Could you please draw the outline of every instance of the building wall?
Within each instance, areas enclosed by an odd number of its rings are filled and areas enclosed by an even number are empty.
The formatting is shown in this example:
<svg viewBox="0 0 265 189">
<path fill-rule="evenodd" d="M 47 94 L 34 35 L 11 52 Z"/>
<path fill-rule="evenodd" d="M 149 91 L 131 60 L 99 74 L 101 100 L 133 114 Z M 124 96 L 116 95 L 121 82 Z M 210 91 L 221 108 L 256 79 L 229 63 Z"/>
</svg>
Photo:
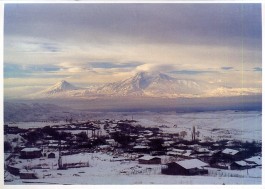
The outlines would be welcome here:
<svg viewBox="0 0 265 189">
<path fill-rule="evenodd" d="M 156 159 L 147 160 L 139 159 L 139 164 L 161 164 L 161 159 L 159 158 L 154 158 Z"/>
<path fill-rule="evenodd" d="M 19 175 L 20 170 L 18 170 L 20 169 L 9 165 L 7 165 L 7 169 L 11 174 L 15 175 Z"/>
<path fill-rule="evenodd" d="M 175 163 L 171 163 L 167 165 L 167 168 L 164 168 L 161 170 L 162 174 L 177 175 L 195 175 L 204 174 L 208 174 L 208 170 L 204 169 L 196 169 L 198 168 L 190 169 L 186 169 Z"/>
<path fill-rule="evenodd" d="M 19 174 L 21 179 L 37 179 L 37 176 L 33 173 L 21 173 Z"/>
<path fill-rule="evenodd" d="M 41 151 L 34 151 L 28 152 L 22 151 L 20 152 L 21 158 L 27 159 L 38 158 L 42 156 L 42 155 Z"/>
<path fill-rule="evenodd" d="M 189 174 L 188 170 L 187 170 L 175 163 L 171 163 L 167 165 L 167 168 L 162 169 L 162 174 L 175 175 L 187 175 Z"/>
</svg>

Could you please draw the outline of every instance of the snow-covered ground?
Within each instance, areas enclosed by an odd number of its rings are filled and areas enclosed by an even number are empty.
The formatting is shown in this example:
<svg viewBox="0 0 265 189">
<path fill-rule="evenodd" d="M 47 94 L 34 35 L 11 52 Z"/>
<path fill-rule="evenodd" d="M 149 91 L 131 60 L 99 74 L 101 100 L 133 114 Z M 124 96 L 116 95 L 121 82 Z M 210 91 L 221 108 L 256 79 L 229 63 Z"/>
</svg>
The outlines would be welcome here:
<svg viewBox="0 0 265 189">
<path fill-rule="evenodd" d="M 261 121 L 262 117 L 261 112 L 254 112 L 221 111 L 216 112 L 211 112 L 189 113 L 166 113 L 151 115 L 138 115 L 133 117 L 140 122 L 139 123 L 145 126 L 159 126 L 163 125 L 167 127 L 159 127 L 166 133 L 170 133 L 179 132 L 185 130 L 190 133 L 193 126 L 195 126 L 197 131 L 201 133 L 199 138 L 208 137 L 215 139 L 221 139 L 225 138 L 230 139 L 235 139 L 245 141 L 259 140 L 260 141 L 262 140 L 261 133 Z"/>
<path fill-rule="evenodd" d="M 185 137 L 190 137 L 191 130 L 194 125 L 196 130 L 200 132 L 199 138 L 209 137 L 213 139 L 235 139 L 243 141 L 248 141 L 250 142 L 254 140 L 258 141 L 262 141 L 261 132 L 261 121 L 262 117 L 261 112 L 255 111 L 217 111 L 215 112 L 203 112 L 187 113 L 165 112 L 160 113 L 148 112 L 122 113 L 93 113 L 91 117 L 92 120 L 98 120 L 113 119 L 117 120 L 122 119 L 132 119 L 132 118 L 138 122 L 135 124 L 140 124 L 145 127 L 158 127 L 166 133 L 177 133 L 183 131 L 185 131 L 189 134 Z M 53 122 L 27 122 L 5 123 L 11 126 L 17 126 L 20 128 L 34 128 L 43 127 L 49 125 L 54 125 L 65 124 L 65 121 L 55 123 Z"/>
<path fill-rule="evenodd" d="M 66 170 L 57 170 L 58 164 L 58 153 L 56 153 L 56 158 L 44 160 L 47 165 L 48 169 L 33 169 L 37 174 L 40 179 L 23 179 L 6 173 L 5 178 L 10 178 L 11 182 L 5 182 L 6 185 L 35 184 L 115 184 L 183 184 L 187 185 L 200 184 L 234 184 L 261 184 L 261 166 L 247 170 L 225 170 L 209 168 L 209 174 L 204 176 L 173 176 L 161 174 L 161 165 L 144 165 L 140 164 L 136 161 L 114 161 L 113 154 L 95 153 L 86 153 L 75 155 L 62 160 L 64 161 L 71 162 L 71 159 L 76 161 L 78 159 L 88 161 L 90 167 L 74 168 L 70 168 Z M 262 126 L 261 121 L 262 117 L 261 112 L 221 111 L 217 112 L 183 113 L 168 112 L 160 113 L 149 112 L 127 113 L 97 113 L 93 120 L 115 119 L 116 121 L 120 119 L 133 119 L 137 121 L 135 124 L 140 124 L 146 127 L 159 127 L 165 133 L 178 133 L 182 131 L 187 131 L 186 139 L 191 139 L 192 126 L 195 126 L 197 131 L 201 132 L 199 138 L 203 140 L 207 137 L 215 140 L 224 139 L 236 139 L 244 141 L 262 141 L 261 132 Z M 17 126 L 21 128 L 33 128 L 42 127 L 48 125 L 53 125 L 64 124 L 65 122 L 56 123 L 52 122 L 18 122 L 16 123 L 7 123 L 11 126 Z M 21 166 L 32 166 L 35 164 L 40 164 L 43 160 L 37 159 L 31 161 L 21 160 Z M 7 139 L 11 142 L 18 135 L 9 135 Z M 162 156 L 162 163 L 165 162 L 166 156 Z M 118 157 L 127 159 L 129 157 Z"/>
<path fill-rule="evenodd" d="M 85 159 L 89 161 L 89 167 L 66 169 L 68 170 L 57 170 L 57 159 L 49 159 L 49 161 L 45 161 L 51 169 L 34 169 L 40 179 L 35 179 L 31 180 L 27 179 L 20 179 L 17 177 L 13 177 L 13 182 L 6 182 L 5 184 L 58 184 L 189 184 L 231 184 L 261 184 L 261 168 L 259 167 L 247 170 L 222 170 L 211 168 L 209 168 L 209 175 L 201 176 L 185 176 L 161 175 L 161 165 L 146 165 L 140 164 L 136 161 L 114 161 L 113 156 L 101 153 L 85 153 L 68 157 L 68 161 L 72 158 L 73 160 L 80 159 Z M 23 161 L 22 164 L 32 166 L 39 163 L 42 160 L 34 160 L 30 161 Z M 165 155 L 162 160 L 166 158 Z"/>
</svg>

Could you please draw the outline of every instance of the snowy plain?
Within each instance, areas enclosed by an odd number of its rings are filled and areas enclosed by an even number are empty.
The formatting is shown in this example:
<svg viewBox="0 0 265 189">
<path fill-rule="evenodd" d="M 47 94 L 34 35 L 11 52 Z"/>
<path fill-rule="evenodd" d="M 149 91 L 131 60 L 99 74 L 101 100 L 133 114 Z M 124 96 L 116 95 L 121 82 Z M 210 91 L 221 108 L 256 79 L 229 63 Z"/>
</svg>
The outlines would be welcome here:
<svg viewBox="0 0 265 189">
<path fill-rule="evenodd" d="M 213 139 L 234 139 L 244 141 L 252 142 L 253 140 L 261 142 L 262 138 L 262 115 L 260 111 L 219 111 L 203 112 L 187 113 L 165 112 L 103 112 L 87 112 L 86 116 L 78 121 L 99 120 L 103 121 L 107 120 L 129 120 L 133 119 L 137 121 L 135 124 L 139 124 L 145 127 L 158 127 L 166 133 L 176 133 L 181 131 L 185 131 L 189 134 L 185 137 L 190 137 L 189 133 L 194 125 L 200 133 L 200 138 L 209 137 Z M 65 124 L 65 121 L 53 122 L 48 120 L 44 122 L 6 122 L 10 126 L 17 126 L 20 128 L 40 128 L 49 125 L 49 126 L 56 125 Z"/>
</svg>

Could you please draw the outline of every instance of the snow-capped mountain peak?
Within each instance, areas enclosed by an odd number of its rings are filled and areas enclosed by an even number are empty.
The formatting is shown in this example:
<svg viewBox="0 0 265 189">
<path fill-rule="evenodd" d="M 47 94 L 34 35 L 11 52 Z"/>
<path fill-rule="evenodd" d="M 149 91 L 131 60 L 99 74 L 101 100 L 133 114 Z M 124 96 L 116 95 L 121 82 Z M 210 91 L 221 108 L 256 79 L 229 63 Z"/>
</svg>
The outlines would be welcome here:
<svg viewBox="0 0 265 189">
<path fill-rule="evenodd" d="M 42 93 L 51 94 L 57 93 L 59 92 L 68 91 L 75 90 L 79 89 L 79 88 L 75 86 L 64 80 L 61 80 L 61 81 L 50 87 L 42 91 Z"/>
<path fill-rule="evenodd" d="M 190 80 L 180 80 L 163 73 L 157 72 L 140 72 L 129 78 L 122 81 L 117 82 L 105 85 L 96 92 L 106 94 L 117 96 L 117 95 L 122 96 L 141 96 L 162 97 L 176 97 L 188 95 L 196 95 L 201 94 L 204 86 L 200 83 Z"/>
</svg>

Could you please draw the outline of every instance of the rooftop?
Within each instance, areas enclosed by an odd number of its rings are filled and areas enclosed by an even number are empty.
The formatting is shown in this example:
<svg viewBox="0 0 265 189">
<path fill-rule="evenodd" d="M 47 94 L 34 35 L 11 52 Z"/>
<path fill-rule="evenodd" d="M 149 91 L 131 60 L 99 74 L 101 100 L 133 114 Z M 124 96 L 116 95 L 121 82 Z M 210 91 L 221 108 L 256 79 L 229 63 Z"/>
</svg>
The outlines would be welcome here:
<svg viewBox="0 0 265 189">
<path fill-rule="evenodd" d="M 31 148 L 25 148 L 20 151 L 27 152 L 40 151 L 42 150 L 40 148 L 36 148 L 35 147 Z"/>
<path fill-rule="evenodd" d="M 141 160 L 139 159 L 144 160 L 150 160 L 155 158 L 159 158 L 160 157 L 151 156 L 145 155 L 147 156 L 144 156 L 138 159 Z"/>
<path fill-rule="evenodd" d="M 235 150 L 227 148 L 221 152 L 225 154 L 234 155 L 236 154 L 240 151 L 236 150 Z"/>
<path fill-rule="evenodd" d="M 262 164 L 262 160 L 261 156 L 256 156 L 252 157 L 244 160 L 246 161 L 253 162 L 257 164 L 257 165 L 261 165 Z"/>
<path fill-rule="evenodd" d="M 197 159 L 189 159 L 191 160 L 186 160 L 175 162 L 177 164 L 186 169 L 201 168 L 208 165 L 208 164 L 205 163 Z"/>
</svg>

